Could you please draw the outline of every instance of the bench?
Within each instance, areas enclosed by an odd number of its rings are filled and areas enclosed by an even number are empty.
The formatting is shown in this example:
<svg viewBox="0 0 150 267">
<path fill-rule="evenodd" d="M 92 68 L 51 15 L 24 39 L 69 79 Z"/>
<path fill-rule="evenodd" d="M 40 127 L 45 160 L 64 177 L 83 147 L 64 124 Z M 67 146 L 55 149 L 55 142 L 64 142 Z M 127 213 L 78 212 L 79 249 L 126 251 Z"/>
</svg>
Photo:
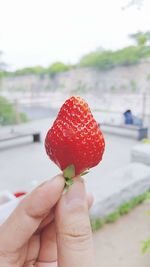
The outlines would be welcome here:
<svg viewBox="0 0 150 267">
<path fill-rule="evenodd" d="M 19 132 L 13 131 L 15 132 L 8 132 L 4 134 L 3 132 L 2 136 L 0 133 L 0 142 L 9 141 L 11 140 L 23 138 L 31 136 L 33 137 L 33 142 L 36 143 L 34 142 L 39 142 L 41 141 L 41 137 L 40 132 Z"/>
<path fill-rule="evenodd" d="M 150 144 L 142 143 L 139 144 L 134 146 L 131 151 L 131 161 L 134 162 L 144 163 L 145 165 L 149 165 L 150 167 Z"/>
<path fill-rule="evenodd" d="M 144 164 L 140 163 L 135 163 L 135 162 L 126 165 L 120 168 L 105 176 L 100 183 L 92 183 L 90 179 L 86 182 L 87 190 L 93 192 L 94 200 L 95 200 L 90 212 L 92 218 L 103 218 L 114 211 L 123 204 L 140 195 L 144 193 L 150 189 L 150 167 Z"/>
<path fill-rule="evenodd" d="M 136 138 L 134 139 L 140 140 L 148 137 L 148 129 L 147 127 L 143 127 L 132 125 L 117 124 L 105 123 L 99 123 L 99 125 L 104 132 L 113 134 L 122 136 L 127 137 Z"/>
</svg>

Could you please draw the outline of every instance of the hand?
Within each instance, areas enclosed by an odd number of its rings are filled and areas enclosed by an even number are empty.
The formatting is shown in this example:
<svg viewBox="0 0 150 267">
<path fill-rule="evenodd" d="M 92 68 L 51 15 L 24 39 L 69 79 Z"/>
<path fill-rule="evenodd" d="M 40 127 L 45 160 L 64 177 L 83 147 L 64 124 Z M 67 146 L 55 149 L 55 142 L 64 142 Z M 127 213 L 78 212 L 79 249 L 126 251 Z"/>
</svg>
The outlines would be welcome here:
<svg viewBox="0 0 150 267">
<path fill-rule="evenodd" d="M 2 226 L 0 226 L 0 266 L 9 267 L 74 267 L 95 267 L 94 262 L 92 236 L 88 212 L 88 205 L 90 205 L 92 201 L 91 197 L 87 198 L 85 191 L 84 184 L 80 178 L 76 178 L 74 183 L 66 193 L 62 195 L 64 184 L 64 177 L 60 175 L 54 178 L 50 181 L 45 182 L 24 198 Z"/>
</svg>

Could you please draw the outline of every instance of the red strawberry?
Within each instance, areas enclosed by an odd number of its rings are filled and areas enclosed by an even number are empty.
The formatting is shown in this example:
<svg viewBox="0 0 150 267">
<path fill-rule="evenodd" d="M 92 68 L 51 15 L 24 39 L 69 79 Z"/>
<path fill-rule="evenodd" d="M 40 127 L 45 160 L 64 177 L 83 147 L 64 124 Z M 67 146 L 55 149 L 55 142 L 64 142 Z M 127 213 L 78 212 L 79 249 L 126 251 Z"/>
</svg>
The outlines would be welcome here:
<svg viewBox="0 0 150 267">
<path fill-rule="evenodd" d="M 45 145 L 46 151 L 50 159 L 56 163 L 60 168 L 62 170 L 66 169 L 68 166 L 73 165 L 75 169 L 75 175 L 80 174 L 89 169 L 97 165 L 102 159 L 103 154 L 105 146 L 105 143 L 103 135 L 98 125 L 93 116 L 87 103 L 82 99 L 78 96 L 73 96 L 65 102 L 61 108 L 55 121 L 53 125 L 49 130 L 46 136 Z"/>
<path fill-rule="evenodd" d="M 26 194 L 27 194 L 27 192 L 21 191 L 17 192 L 15 192 L 14 195 L 16 198 L 20 197 Z"/>
</svg>

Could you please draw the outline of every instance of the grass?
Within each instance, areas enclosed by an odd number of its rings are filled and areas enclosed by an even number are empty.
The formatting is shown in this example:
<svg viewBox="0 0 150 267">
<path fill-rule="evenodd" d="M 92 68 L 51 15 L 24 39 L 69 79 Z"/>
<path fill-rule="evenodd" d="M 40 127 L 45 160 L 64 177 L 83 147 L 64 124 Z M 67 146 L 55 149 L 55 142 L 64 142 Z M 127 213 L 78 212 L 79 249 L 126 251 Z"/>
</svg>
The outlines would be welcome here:
<svg viewBox="0 0 150 267">
<path fill-rule="evenodd" d="M 150 188 L 149 190 L 142 194 L 138 196 L 133 198 L 129 201 L 123 204 L 117 209 L 113 212 L 109 214 L 104 218 L 99 218 L 91 219 L 91 223 L 92 231 L 94 232 L 100 229 L 107 223 L 113 223 L 117 221 L 120 217 L 128 213 L 134 208 L 138 205 L 145 201 L 146 200 L 150 200 Z"/>
<path fill-rule="evenodd" d="M 148 238 L 148 239 L 142 242 L 142 254 L 144 254 L 149 250 L 150 246 L 150 238 Z"/>
<path fill-rule="evenodd" d="M 146 139 L 146 138 L 142 140 L 142 143 L 146 144 L 150 144 L 150 139 Z"/>
<path fill-rule="evenodd" d="M 105 221 L 105 223 L 113 223 L 117 221 L 120 217 L 120 215 L 119 210 L 117 210 L 113 212 L 106 216 Z"/>
</svg>

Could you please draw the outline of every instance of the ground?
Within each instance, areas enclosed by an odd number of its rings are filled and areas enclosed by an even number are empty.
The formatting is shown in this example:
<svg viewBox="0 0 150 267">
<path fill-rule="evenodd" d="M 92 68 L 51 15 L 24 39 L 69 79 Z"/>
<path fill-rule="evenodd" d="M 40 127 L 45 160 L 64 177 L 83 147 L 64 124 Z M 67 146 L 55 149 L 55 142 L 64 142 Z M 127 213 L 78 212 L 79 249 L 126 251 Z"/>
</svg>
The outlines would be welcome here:
<svg viewBox="0 0 150 267">
<path fill-rule="evenodd" d="M 147 213 L 148 210 L 150 210 L 150 202 L 147 202 L 140 205 L 133 210 L 128 214 L 122 217 L 116 222 L 113 224 L 106 225 L 100 230 L 94 233 L 94 243 L 96 258 L 96 267 L 150 267 L 150 252 L 144 255 L 142 255 L 141 251 L 141 247 L 142 241 L 150 237 L 150 217 Z"/>
</svg>

